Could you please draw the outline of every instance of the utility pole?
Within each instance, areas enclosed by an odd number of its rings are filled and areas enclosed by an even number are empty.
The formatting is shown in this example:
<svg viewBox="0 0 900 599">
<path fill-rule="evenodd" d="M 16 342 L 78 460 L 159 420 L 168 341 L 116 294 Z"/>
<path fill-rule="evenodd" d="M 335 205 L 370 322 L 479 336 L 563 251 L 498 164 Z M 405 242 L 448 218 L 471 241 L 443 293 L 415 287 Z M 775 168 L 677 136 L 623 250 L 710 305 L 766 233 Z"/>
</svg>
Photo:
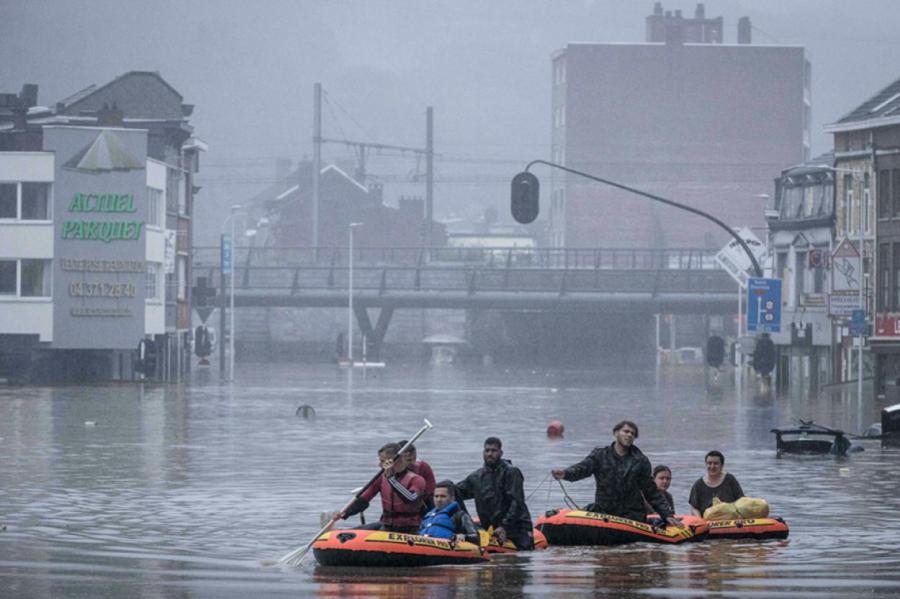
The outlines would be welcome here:
<svg viewBox="0 0 900 599">
<path fill-rule="evenodd" d="M 426 146 L 425 150 L 426 158 L 426 195 L 425 204 L 426 234 L 426 244 L 430 249 L 433 245 L 433 233 L 432 229 L 433 215 L 433 181 L 434 177 L 433 164 L 434 147 L 433 146 L 433 107 L 428 106 L 426 112 Z"/>
<path fill-rule="evenodd" d="M 322 88 L 321 83 L 314 83 L 314 123 L 313 146 L 312 183 L 312 243 L 316 260 L 318 256 L 319 236 L 319 216 L 320 194 L 319 183 L 321 168 L 321 154 L 322 134 L 321 127 L 322 123 L 321 114 L 321 108 Z"/>
<path fill-rule="evenodd" d="M 312 181 L 313 205 L 313 246 L 319 247 L 319 217 L 320 197 L 319 182 L 321 170 L 321 148 L 323 144 L 337 144 L 353 148 L 357 158 L 357 169 L 354 177 L 360 184 L 365 185 L 366 167 L 366 153 L 371 150 L 398 152 L 402 155 L 409 153 L 426 158 L 426 178 L 425 215 L 426 224 L 425 241 L 430 248 L 432 243 L 433 197 L 434 169 L 433 163 L 434 155 L 433 107 L 428 106 L 426 112 L 426 148 L 421 148 L 345 139 L 322 137 L 321 107 L 322 99 L 322 85 L 316 82 L 314 89 L 314 132 L 313 141 L 314 151 Z"/>
</svg>

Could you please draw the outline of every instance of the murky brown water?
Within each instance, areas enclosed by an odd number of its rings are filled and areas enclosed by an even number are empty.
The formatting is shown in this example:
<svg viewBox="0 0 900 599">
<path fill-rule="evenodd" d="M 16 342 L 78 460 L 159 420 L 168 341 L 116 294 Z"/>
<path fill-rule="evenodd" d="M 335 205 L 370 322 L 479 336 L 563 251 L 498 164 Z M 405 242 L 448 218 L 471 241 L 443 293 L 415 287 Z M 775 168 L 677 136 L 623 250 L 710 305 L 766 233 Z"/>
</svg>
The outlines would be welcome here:
<svg viewBox="0 0 900 599">
<path fill-rule="evenodd" d="M 350 381 L 334 368 L 249 364 L 239 369 L 237 385 L 219 386 L 208 372 L 198 372 L 193 387 L 98 386 L 46 388 L 0 388 L 0 523 L 0 597 L 211 597 L 284 596 L 363 597 L 628 596 L 891 596 L 900 594 L 900 553 L 894 548 L 900 525 L 898 484 L 900 453 L 868 441 L 866 451 L 840 460 L 828 457 L 776 459 L 770 428 L 800 417 L 858 432 L 877 419 L 881 404 L 863 405 L 836 392 L 812 400 L 737 393 L 730 386 L 707 395 L 700 372 L 685 371 L 658 379 L 651 373 L 514 372 L 452 369 L 430 370 L 398 366 Z M 503 437 L 506 454 L 526 475 L 526 492 L 534 491 L 551 467 L 571 464 L 611 438 L 610 427 L 621 418 L 634 418 L 642 427 L 638 444 L 654 463 L 665 462 L 674 469 L 673 491 L 679 511 L 686 511 L 689 486 L 702 472 L 704 452 L 720 448 L 748 494 L 765 497 L 792 526 L 788 541 L 718 541 L 671 547 L 640 544 L 616 548 L 556 548 L 527 555 L 503 556 L 484 566 L 395 571 L 322 569 L 309 562 L 297 569 L 262 565 L 305 543 L 317 529 L 320 511 L 338 509 L 373 472 L 375 449 L 384 442 L 412 435 L 427 416 L 436 426 L 418 443 L 420 456 L 430 462 L 439 478 L 461 478 L 480 464 L 481 440 L 490 434 Z M 533 515 L 563 503 L 560 490 L 545 483 L 528 500 Z M 567 425 L 565 439 L 553 443 L 545 437 L 546 422 L 558 418 Z M 576 501 L 587 503 L 594 492 L 592 480 L 568 486 Z M 299 404 L 314 405 L 318 417 L 308 421 L 294 415 Z"/>
</svg>

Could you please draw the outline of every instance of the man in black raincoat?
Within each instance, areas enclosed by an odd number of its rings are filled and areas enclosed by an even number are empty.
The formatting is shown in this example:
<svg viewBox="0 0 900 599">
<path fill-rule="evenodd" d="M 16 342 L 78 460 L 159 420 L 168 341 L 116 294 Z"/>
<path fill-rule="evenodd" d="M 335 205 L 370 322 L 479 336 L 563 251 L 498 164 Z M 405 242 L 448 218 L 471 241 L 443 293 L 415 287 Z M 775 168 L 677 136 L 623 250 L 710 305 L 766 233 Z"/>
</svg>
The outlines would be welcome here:
<svg viewBox="0 0 900 599">
<path fill-rule="evenodd" d="M 638 436 L 638 426 L 630 421 L 623 421 L 614 426 L 614 442 L 609 446 L 596 448 L 583 460 L 569 468 L 551 470 L 553 477 L 558 480 L 577 481 L 593 475 L 596 482 L 595 502 L 586 507 L 587 511 L 619 516 L 644 522 L 646 513 L 644 498 L 656 511 L 659 516 L 670 524 L 681 527 L 681 522 L 675 518 L 671 509 L 652 478 L 650 460 L 632 443 Z"/>
<path fill-rule="evenodd" d="M 530 514 L 525 502 L 523 485 L 524 479 L 522 473 L 507 460 L 502 459 L 502 441 L 495 437 L 489 437 L 484 442 L 483 457 L 485 466 L 473 472 L 457 485 L 459 501 L 474 498 L 481 527 L 488 529 L 493 526 L 495 536 L 502 545 L 507 539 L 512 541 L 519 550 L 533 550 L 533 528 Z"/>
</svg>

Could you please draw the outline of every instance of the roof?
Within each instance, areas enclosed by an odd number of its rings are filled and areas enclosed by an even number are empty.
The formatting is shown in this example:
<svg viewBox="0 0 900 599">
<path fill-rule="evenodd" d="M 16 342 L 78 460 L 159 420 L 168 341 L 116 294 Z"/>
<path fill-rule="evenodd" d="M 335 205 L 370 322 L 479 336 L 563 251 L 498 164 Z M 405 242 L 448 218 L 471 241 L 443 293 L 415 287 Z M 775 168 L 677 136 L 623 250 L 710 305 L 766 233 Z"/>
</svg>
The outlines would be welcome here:
<svg viewBox="0 0 900 599">
<path fill-rule="evenodd" d="M 826 125 L 826 131 L 835 132 L 864 129 L 895 124 L 900 124 L 900 78 L 882 89 L 845 115 L 835 123 Z"/>
<path fill-rule="evenodd" d="M 125 171 L 145 168 L 144 164 L 129 152 L 122 142 L 111 130 L 103 129 L 95 139 L 84 147 L 62 166 L 66 168 L 87 172 L 108 171 Z"/>
<path fill-rule="evenodd" d="M 102 85 L 90 85 L 55 104 L 56 113 L 73 116 L 93 114 L 107 105 L 117 106 L 129 117 L 140 117 L 144 119 L 158 119 L 181 121 L 190 113 L 189 105 L 183 104 L 183 96 L 156 72 L 144 71 L 129 71 Z"/>
</svg>

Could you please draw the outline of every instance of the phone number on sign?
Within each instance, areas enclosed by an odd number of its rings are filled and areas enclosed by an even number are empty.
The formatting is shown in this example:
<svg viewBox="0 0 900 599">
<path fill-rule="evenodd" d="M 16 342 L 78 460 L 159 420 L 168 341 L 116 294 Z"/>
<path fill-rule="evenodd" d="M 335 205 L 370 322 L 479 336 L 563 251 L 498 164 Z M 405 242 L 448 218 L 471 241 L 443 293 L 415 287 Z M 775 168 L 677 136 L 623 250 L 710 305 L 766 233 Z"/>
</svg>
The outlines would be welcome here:
<svg viewBox="0 0 900 599">
<path fill-rule="evenodd" d="M 77 281 L 69 283 L 69 295 L 75 297 L 135 297 L 135 285 L 130 283 L 81 282 Z"/>
</svg>

